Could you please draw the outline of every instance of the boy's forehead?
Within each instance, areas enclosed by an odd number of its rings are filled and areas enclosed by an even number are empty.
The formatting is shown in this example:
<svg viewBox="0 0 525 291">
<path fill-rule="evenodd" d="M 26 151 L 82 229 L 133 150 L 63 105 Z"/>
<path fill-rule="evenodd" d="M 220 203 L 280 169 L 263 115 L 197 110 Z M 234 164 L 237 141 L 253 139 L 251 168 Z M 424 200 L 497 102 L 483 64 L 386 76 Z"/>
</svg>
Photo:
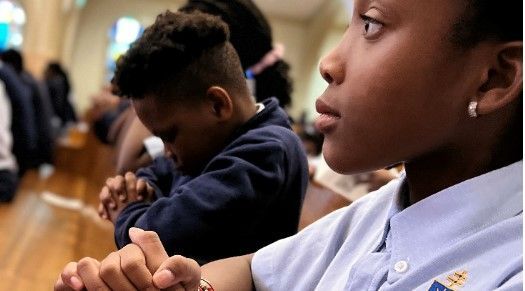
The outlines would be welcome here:
<svg viewBox="0 0 525 291">
<path fill-rule="evenodd" d="M 136 111 L 143 111 L 152 114 L 158 112 L 166 111 L 176 107 L 172 102 L 168 102 L 165 100 L 155 95 L 148 94 L 143 96 L 142 98 L 137 98 L 132 101 L 134 107 Z"/>
<path fill-rule="evenodd" d="M 158 101 L 153 98 L 143 98 L 139 99 L 135 99 L 132 101 L 133 107 L 137 115 L 146 126 L 150 127 L 148 123 L 161 123 L 161 120 L 166 116 L 168 111 L 168 107 L 160 105 Z"/>
<path fill-rule="evenodd" d="M 161 115 L 147 114 L 140 118 L 144 125 L 150 130 L 152 134 L 156 136 L 160 136 L 165 135 L 174 130 L 182 123 L 184 123 L 184 119 L 176 118 L 172 115 L 171 116 L 167 115 Z"/>
<path fill-rule="evenodd" d="M 192 122 L 195 119 L 199 119 L 199 114 L 202 114 L 202 110 L 199 110 L 199 106 L 182 102 L 172 101 L 167 101 L 150 96 L 148 97 L 134 100 L 133 105 L 137 115 L 147 128 L 154 133 L 157 132 L 163 132 L 171 129 L 175 126 Z"/>
</svg>

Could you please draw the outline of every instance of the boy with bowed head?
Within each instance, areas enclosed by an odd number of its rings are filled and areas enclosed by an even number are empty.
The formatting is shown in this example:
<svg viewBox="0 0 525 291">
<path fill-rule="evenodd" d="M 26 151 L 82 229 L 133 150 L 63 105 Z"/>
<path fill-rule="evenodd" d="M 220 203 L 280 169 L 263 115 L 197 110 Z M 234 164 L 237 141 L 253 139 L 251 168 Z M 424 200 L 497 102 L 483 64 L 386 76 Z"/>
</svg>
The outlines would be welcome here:
<svg viewBox="0 0 525 291">
<path fill-rule="evenodd" d="M 187 13 L 168 11 L 160 15 L 119 61 L 113 82 L 118 95 L 130 98 L 137 115 L 148 129 L 163 140 L 171 159 L 156 159 L 151 166 L 141 169 L 136 176 L 131 173 L 110 179 L 101 190 L 100 213 L 115 224 L 115 239 L 119 249 L 130 243 L 128 231 L 132 226 L 158 232 L 169 254 L 185 254 L 203 262 L 254 251 L 268 244 L 297 232 L 300 210 L 308 179 L 305 153 L 298 138 L 292 131 L 286 114 L 274 98 L 256 104 L 250 96 L 236 52 L 230 42 L 228 27 L 219 18 L 199 12 Z"/>
<path fill-rule="evenodd" d="M 291 105 L 291 97 L 293 86 L 289 73 L 290 67 L 286 61 L 282 59 L 284 52 L 282 46 L 273 45 L 272 30 L 266 18 L 252 0 L 189 0 L 178 10 L 184 12 L 199 11 L 220 17 L 228 26 L 230 31 L 230 41 L 238 54 L 245 76 L 248 80 L 250 92 L 255 98 L 257 102 L 261 102 L 274 96 L 278 101 L 280 107 L 286 109 Z M 162 143 L 149 132 L 135 116 L 117 140 L 117 173 L 123 174 L 129 171 L 135 171 L 139 168 L 150 164 L 152 159 L 163 154 Z"/>
<path fill-rule="evenodd" d="M 404 161 L 406 171 L 401 177 L 343 209 L 333 212 L 295 235 L 272 244 L 253 254 L 212 262 L 201 267 L 192 259 L 179 256 L 168 257 L 154 232 L 132 229 L 130 233 L 134 244 L 103 261 L 103 269 L 117 270 L 129 278 L 148 286 L 178 290 L 380 290 L 522 290 L 523 286 L 523 175 L 523 60 L 522 1 L 501 2 L 486 0 L 355 0 L 352 18 L 341 43 L 321 62 L 320 71 L 329 86 L 315 104 L 320 115 L 316 125 L 325 135 L 323 153 L 329 166 L 340 173 L 357 173 Z M 96 265 L 82 262 L 67 265 L 57 282 L 56 290 L 71 290 L 71 280 L 78 282 L 75 289 L 94 282 L 115 286 Z M 121 267 L 116 259 L 124 259 L 133 263 Z M 132 270 L 147 270 L 138 275 Z"/>
</svg>

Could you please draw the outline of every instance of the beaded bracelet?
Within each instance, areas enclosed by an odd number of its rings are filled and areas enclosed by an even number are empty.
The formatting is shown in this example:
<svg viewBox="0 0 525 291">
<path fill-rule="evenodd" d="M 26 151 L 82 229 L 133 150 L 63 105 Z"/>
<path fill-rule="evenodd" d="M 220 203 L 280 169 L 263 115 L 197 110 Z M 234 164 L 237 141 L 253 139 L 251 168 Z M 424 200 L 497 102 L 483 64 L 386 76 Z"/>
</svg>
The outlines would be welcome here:
<svg viewBox="0 0 525 291">
<path fill-rule="evenodd" d="M 210 283 L 206 280 L 202 278 L 200 280 L 198 291 L 214 291 L 214 289 Z"/>
</svg>

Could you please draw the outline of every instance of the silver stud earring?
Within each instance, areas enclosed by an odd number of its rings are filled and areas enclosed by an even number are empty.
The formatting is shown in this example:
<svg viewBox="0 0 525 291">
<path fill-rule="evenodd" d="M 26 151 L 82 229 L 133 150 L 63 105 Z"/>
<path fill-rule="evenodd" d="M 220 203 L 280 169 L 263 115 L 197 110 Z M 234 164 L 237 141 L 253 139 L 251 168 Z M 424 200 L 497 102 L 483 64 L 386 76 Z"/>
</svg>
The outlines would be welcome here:
<svg viewBox="0 0 525 291">
<path fill-rule="evenodd" d="M 479 115 L 477 113 L 477 109 L 478 103 L 475 101 L 471 101 L 468 106 L 468 111 L 469 117 L 475 118 Z"/>
</svg>

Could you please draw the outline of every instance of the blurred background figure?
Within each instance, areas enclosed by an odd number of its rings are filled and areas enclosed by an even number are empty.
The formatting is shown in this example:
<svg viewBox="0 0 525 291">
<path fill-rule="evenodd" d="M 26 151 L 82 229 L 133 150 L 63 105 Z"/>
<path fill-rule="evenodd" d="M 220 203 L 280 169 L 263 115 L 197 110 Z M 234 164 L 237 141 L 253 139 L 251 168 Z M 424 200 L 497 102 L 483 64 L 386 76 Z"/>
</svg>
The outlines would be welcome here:
<svg viewBox="0 0 525 291">
<path fill-rule="evenodd" d="M 98 139 L 105 144 L 113 145 L 117 143 L 117 138 L 121 132 L 128 118 L 133 118 L 134 114 L 131 109 L 129 100 L 117 96 L 112 94 L 110 85 L 106 85 L 101 88 L 101 90 L 91 96 L 91 106 L 86 115 L 86 121 L 90 122 Z"/>
<path fill-rule="evenodd" d="M 337 173 L 330 168 L 322 156 L 321 155 L 316 164 L 316 168 L 312 178 L 314 183 L 346 198 L 349 202 L 353 202 L 367 194 L 378 189 L 399 175 L 400 171 L 398 168 L 386 169 L 382 169 L 366 173 L 351 175 L 344 175 Z"/>
<path fill-rule="evenodd" d="M 121 98 L 111 93 L 111 87 L 109 84 L 102 87 L 100 91 L 91 96 L 91 107 L 89 113 L 88 120 L 97 120 L 102 119 L 102 117 L 105 113 L 114 109 L 119 105 Z"/>
<path fill-rule="evenodd" d="M 308 160 L 309 168 L 309 175 L 311 179 L 315 172 L 319 162 L 321 158 L 322 149 L 322 145 L 324 138 L 322 134 L 318 132 L 315 128 L 312 123 L 307 123 L 303 120 L 300 122 L 295 124 L 294 130 L 300 138 L 306 151 Z"/>
<path fill-rule="evenodd" d="M 44 80 L 47 87 L 54 113 L 57 118 L 54 126 L 58 126 L 63 130 L 73 123 L 77 122 L 77 115 L 72 104 L 72 91 L 68 75 L 59 63 L 55 62 L 50 62 L 44 72 Z"/>
<path fill-rule="evenodd" d="M 37 136 L 37 141 L 36 148 L 27 156 L 28 160 L 26 167 L 33 168 L 45 164 L 53 164 L 53 154 L 54 140 L 58 134 L 58 128 L 52 128 L 51 122 L 53 115 L 53 108 L 47 90 L 42 82 L 37 81 L 30 73 L 25 70 L 23 58 L 19 51 L 12 49 L 8 49 L 0 54 L 0 59 L 5 63 L 11 66 L 17 74 L 20 79 L 30 90 L 30 98 L 34 114 L 34 126 Z"/>
<path fill-rule="evenodd" d="M 13 136 L 13 152 L 18 164 L 18 174 L 21 178 L 27 170 L 33 166 L 32 157 L 37 150 L 38 140 L 38 132 L 36 127 L 35 114 L 35 109 L 32 100 L 30 87 L 25 84 L 12 66 L 2 61 L 0 64 L 0 79 L 4 84 L 7 95 L 11 104 L 12 121 L 11 124 L 11 132 Z"/>
<path fill-rule="evenodd" d="M 17 187 L 18 181 L 16 160 L 11 151 L 12 150 L 11 117 L 11 105 L 5 89 L 4 83 L 0 81 L 0 202 L 7 202 L 11 201 L 15 194 Z"/>
</svg>

